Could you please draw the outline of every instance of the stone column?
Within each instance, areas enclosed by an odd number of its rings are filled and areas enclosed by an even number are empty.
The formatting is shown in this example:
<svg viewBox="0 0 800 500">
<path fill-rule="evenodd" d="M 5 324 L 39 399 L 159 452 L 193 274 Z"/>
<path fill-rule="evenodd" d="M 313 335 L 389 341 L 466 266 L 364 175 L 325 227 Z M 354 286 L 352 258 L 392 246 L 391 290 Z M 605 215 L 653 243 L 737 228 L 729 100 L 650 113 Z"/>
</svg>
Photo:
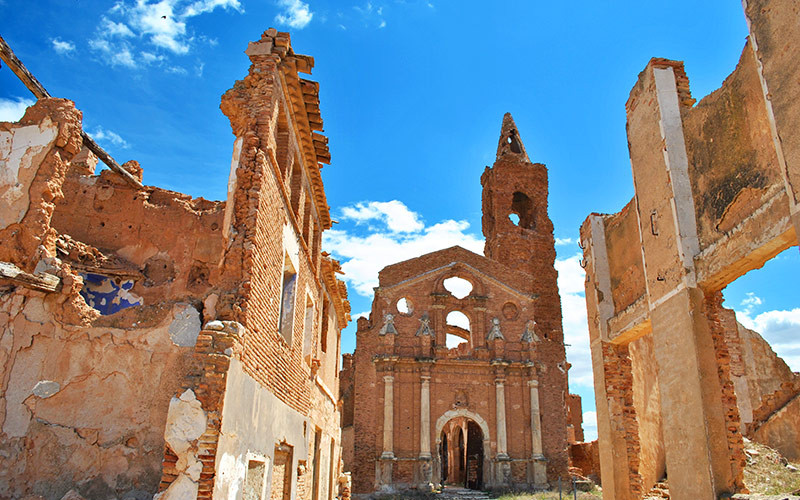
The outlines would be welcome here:
<svg viewBox="0 0 800 500">
<path fill-rule="evenodd" d="M 383 459 L 394 459 L 393 446 L 393 387 L 394 377 L 391 373 L 383 376 L 384 384 L 384 412 L 383 435 L 383 451 L 381 457 Z"/>
<path fill-rule="evenodd" d="M 421 375 L 420 424 L 420 459 L 431 459 L 430 440 L 430 375 Z"/>
<path fill-rule="evenodd" d="M 497 431 L 497 458 L 507 458 L 507 446 L 506 423 L 504 377 L 497 377 L 495 381 L 496 389 L 496 409 Z"/>
<path fill-rule="evenodd" d="M 418 487 L 419 491 L 431 491 L 433 487 L 433 464 L 431 451 L 430 430 L 430 378 L 429 369 L 427 366 L 422 369 L 420 391 L 420 448 L 417 477 Z"/>
<path fill-rule="evenodd" d="M 533 469 L 533 478 L 535 486 L 544 486 L 547 482 L 545 458 L 542 453 L 541 420 L 539 402 L 538 380 L 530 380 L 528 383 L 530 390 L 531 428 L 532 451 Z"/>
</svg>

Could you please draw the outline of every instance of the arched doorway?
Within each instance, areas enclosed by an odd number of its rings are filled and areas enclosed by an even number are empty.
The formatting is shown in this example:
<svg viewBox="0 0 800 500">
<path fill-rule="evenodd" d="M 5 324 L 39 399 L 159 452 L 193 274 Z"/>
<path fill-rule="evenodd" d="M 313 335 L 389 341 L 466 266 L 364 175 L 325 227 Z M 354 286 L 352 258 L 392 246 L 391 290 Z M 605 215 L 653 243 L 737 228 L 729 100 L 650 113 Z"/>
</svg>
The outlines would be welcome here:
<svg viewBox="0 0 800 500">
<path fill-rule="evenodd" d="M 446 422 L 440 432 L 438 449 L 441 479 L 443 484 L 458 486 L 474 489 L 479 489 L 483 488 L 484 462 L 484 435 L 480 425 L 470 418 L 463 416 L 457 416 Z"/>
</svg>

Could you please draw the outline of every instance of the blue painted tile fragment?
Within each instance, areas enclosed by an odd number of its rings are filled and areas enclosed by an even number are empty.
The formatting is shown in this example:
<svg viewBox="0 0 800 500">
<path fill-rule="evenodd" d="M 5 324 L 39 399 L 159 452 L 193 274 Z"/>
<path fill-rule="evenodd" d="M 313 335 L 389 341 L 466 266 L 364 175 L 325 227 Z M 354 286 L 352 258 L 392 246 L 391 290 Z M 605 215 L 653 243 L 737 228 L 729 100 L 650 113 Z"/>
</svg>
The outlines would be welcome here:
<svg viewBox="0 0 800 500">
<path fill-rule="evenodd" d="M 135 284 L 134 280 L 114 278 L 94 273 L 81 273 L 84 283 L 80 294 L 90 306 L 97 310 L 103 315 L 110 315 L 129 307 L 143 305 L 143 299 L 130 291 Z"/>
</svg>

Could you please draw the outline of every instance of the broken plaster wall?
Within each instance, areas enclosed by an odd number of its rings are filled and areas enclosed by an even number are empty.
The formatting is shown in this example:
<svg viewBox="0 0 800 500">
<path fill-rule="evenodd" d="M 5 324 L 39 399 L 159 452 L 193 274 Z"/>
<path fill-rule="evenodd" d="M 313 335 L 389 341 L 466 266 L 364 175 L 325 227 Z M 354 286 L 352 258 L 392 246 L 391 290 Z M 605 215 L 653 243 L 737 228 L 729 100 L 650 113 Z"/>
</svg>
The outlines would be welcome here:
<svg viewBox="0 0 800 500">
<path fill-rule="evenodd" d="M 137 191 L 110 170 L 94 177 L 92 155 L 81 149 L 81 115 L 69 100 L 44 98 L 28 109 L 19 124 L 0 123 L 0 212 L 7 216 L 0 231 L 0 260 L 29 273 L 34 284 L 3 276 L 0 284 L 0 497 L 40 496 L 56 500 L 72 489 L 87 497 L 149 498 L 155 493 L 161 474 L 165 423 L 171 396 L 177 392 L 202 323 L 201 310 L 213 313 L 215 295 L 210 292 L 211 271 L 219 259 L 221 240 L 212 233 L 221 222 L 221 204 L 149 187 Z M 141 178 L 141 169 L 132 161 L 123 167 Z M 53 287 L 41 289 L 42 276 L 48 276 Z M 208 267 L 209 272 L 197 272 L 198 264 Z"/>
<path fill-rule="evenodd" d="M 181 331 L 187 336 L 179 340 L 186 346 L 193 331 L 200 332 L 197 310 L 187 305 L 124 313 L 128 321 L 105 321 L 102 317 L 91 328 L 64 325 L 53 319 L 58 307 L 57 298 L 38 292 L 24 292 L 0 296 L 2 379 L 2 453 L 0 460 L 0 494 L 16 497 L 33 494 L 56 500 L 73 487 L 87 497 L 125 493 L 141 499 L 155 492 L 160 476 L 160 454 L 164 445 L 163 428 L 170 396 L 178 389 L 177 379 L 172 375 L 185 371 L 186 357 L 191 348 L 178 346 L 170 332 Z M 196 321 L 186 321 L 186 309 Z"/>
</svg>

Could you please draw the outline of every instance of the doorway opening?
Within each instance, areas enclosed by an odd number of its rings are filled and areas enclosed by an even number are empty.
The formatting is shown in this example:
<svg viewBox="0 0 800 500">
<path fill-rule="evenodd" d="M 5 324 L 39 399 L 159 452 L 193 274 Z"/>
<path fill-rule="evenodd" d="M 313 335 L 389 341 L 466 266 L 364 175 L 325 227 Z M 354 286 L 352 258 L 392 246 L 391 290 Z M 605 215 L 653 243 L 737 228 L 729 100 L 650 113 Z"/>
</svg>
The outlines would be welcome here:
<svg viewBox="0 0 800 500">
<path fill-rule="evenodd" d="M 480 426 L 474 421 L 466 417 L 456 417 L 447 422 L 441 432 L 439 450 L 442 484 L 465 487 L 471 489 L 481 489 L 483 485 L 484 437 Z"/>
</svg>

